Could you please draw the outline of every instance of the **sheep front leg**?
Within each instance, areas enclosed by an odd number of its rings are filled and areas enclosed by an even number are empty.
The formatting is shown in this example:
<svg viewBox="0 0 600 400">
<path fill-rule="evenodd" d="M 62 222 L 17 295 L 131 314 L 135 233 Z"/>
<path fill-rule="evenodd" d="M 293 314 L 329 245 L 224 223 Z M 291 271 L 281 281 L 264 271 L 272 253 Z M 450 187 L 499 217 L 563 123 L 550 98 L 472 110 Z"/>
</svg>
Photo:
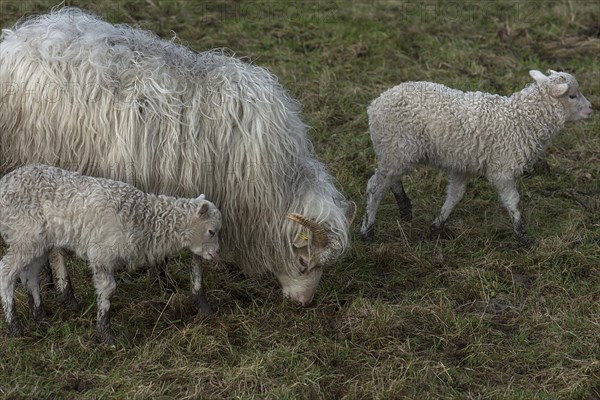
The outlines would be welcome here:
<svg viewBox="0 0 600 400">
<path fill-rule="evenodd" d="M 459 173 L 452 173 L 449 178 L 446 200 L 439 213 L 434 219 L 431 226 L 430 235 L 433 238 L 440 236 L 443 232 L 444 223 L 450 215 L 454 208 L 463 197 L 469 180 L 469 176 Z"/>
<path fill-rule="evenodd" d="M 50 253 L 49 263 L 54 277 L 54 284 L 58 294 L 58 301 L 68 310 L 76 312 L 80 310 L 81 306 L 74 295 L 74 291 L 72 285 L 66 266 L 66 252 L 62 249 L 58 248 L 54 248 Z"/>
<path fill-rule="evenodd" d="M 21 279 L 22 283 L 25 288 L 28 295 L 28 301 L 33 319 L 39 323 L 49 324 L 45 320 L 46 314 L 42 304 L 40 292 L 40 277 L 42 269 L 47 264 L 48 258 L 47 253 L 45 253 L 39 257 L 34 258 L 21 273 Z"/>
<path fill-rule="evenodd" d="M 374 223 L 377 210 L 383 197 L 390 185 L 389 174 L 381 169 L 377 169 L 374 175 L 368 181 L 366 193 L 367 198 L 365 214 L 362 223 L 360 233 L 361 231 L 361 236 L 364 241 L 372 241 L 374 237 Z"/>
<path fill-rule="evenodd" d="M 404 221 L 410 221 L 412 218 L 412 205 L 410 199 L 404 190 L 402 180 L 399 178 L 392 182 L 391 187 L 392 192 L 394 196 L 400 211 L 401 217 Z"/>
<path fill-rule="evenodd" d="M 15 337 L 23 335 L 23 329 L 18 317 L 14 301 L 14 292 L 16 281 L 20 273 L 31 260 L 24 255 L 28 253 L 14 253 L 9 250 L 0 261 L 0 292 L 7 328 L 10 335 Z"/>
<path fill-rule="evenodd" d="M 512 222 L 514 230 L 519 240 L 525 244 L 529 245 L 533 244 L 533 240 L 527 233 L 524 227 L 524 223 L 520 212 L 518 208 L 518 204 L 520 200 L 520 197 L 516 186 L 516 182 L 514 178 L 494 178 L 490 180 L 498 192 L 502 203 L 508 212 Z"/>
<path fill-rule="evenodd" d="M 191 297 L 191 301 L 198 312 L 204 314 L 211 314 L 215 312 L 206 299 L 205 294 L 202 277 L 202 258 L 194 253 L 192 256 Z"/>
<path fill-rule="evenodd" d="M 115 336 L 110 324 L 110 312 L 111 300 L 115 290 L 116 284 L 113 272 L 111 268 L 100 265 L 92 265 L 94 284 L 97 296 L 97 335 L 100 342 L 106 344 L 111 344 L 115 340 Z"/>
</svg>

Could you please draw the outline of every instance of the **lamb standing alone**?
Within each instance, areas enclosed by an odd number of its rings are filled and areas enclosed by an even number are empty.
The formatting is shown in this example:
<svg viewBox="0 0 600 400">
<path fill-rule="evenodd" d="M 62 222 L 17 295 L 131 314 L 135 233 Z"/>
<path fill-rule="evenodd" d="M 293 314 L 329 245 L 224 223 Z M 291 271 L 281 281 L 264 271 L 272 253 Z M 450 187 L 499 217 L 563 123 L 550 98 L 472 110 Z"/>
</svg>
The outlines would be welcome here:
<svg viewBox="0 0 600 400">
<path fill-rule="evenodd" d="M 29 296 L 33 319 L 40 320 L 43 316 L 39 286 L 39 270 L 47 261 L 49 251 L 54 247 L 68 249 L 89 261 L 97 294 L 97 331 L 101 342 L 110 343 L 114 338 L 109 319 L 110 301 L 115 289 L 114 270 L 126 264 L 132 267 L 155 264 L 164 260 L 167 256 L 186 248 L 193 252 L 192 291 L 202 291 L 200 257 L 210 260 L 216 257 L 219 249 L 218 234 L 221 227 L 221 214 L 215 205 L 201 196 L 195 199 L 176 198 L 162 195 L 147 194 L 126 183 L 82 175 L 42 164 L 33 164 L 15 170 L 0 179 L 0 233 L 9 249 L 0 262 L 0 291 L 9 333 L 19 337 L 23 332 L 16 313 L 14 301 L 14 286 L 19 274 Z"/>
<path fill-rule="evenodd" d="M 504 207 L 508 210 L 515 232 L 521 240 L 529 241 L 518 208 L 519 199 L 515 179 L 521 175 L 526 165 L 534 161 L 567 122 L 589 118 L 592 113 L 591 103 L 579 92 L 578 81 L 568 73 L 549 70 L 549 77 L 534 69 L 530 73 L 535 83 L 508 97 L 479 92 L 464 92 L 429 82 L 406 82 L 388 90 L 373 101 L 368 110 L 370 131 L 378 163 L 376 172 L 369 180 L 367 188 L 367 206 L 361 229 L 362 239 L 369 240 L 373 238 L 376 211 L 385 192 L 391 188 L 404 220 L 412 218 L 412 207 L 403 187 L 401 178 L 418 164 L 434 165 L 450 172 L 446 201 L 432 223 L 432 234 L 439 234 L 452 210 L 463 196 L 469 179 L 473 176 L 485 176 L 497 189 Z"/>
</svg>

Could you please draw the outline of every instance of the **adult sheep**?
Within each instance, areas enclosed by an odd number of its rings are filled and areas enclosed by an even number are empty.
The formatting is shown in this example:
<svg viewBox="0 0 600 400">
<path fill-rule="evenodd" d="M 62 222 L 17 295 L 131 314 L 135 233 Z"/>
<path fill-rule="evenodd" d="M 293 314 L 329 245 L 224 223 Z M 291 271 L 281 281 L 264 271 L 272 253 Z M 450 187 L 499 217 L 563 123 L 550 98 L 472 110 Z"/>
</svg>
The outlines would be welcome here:
<svg viewBox="0 0 600 400">
<path fill-rule="evenodd" d="M 198 53 L 148 32 L 121 25 L 113 25 L 77 8 L 62 8 L 51 13 L 26 20 L 3 32 L 0 48 L 0 79 L 2 86 L 0 113 L 0 154 L 6 170 L 29 162 L 40 162 L 96 176 L 126 181 L 147 192 L 187 197 L 205 193 L 223 213 L 222 254 L 231 258 L 249 276 L 271 271 L 277 278 L 285 295 L 305 305 L 311 302 L 325 266 L 337 260 L 349 244 L 349 227 L 356 209 L 335 187 L 323 164 L 316 160 L 297 104 L 266 69 L 251 65 L 217 51 Z"/>
<path fill-rule="evenodd" d="M 371 137 L 377 157 L 377 171 L 368 181 L 366 210 L 361 229 L 362 238 L 368 240 L 373 237 L 375 214 L 385 192 L 391 188 L 404 219 L 410 219 L 412 215 L 411 203 L 403 188 L 401 178 L 419 164 L 433 165 L 450 172 L 446 201 L 432 223 L 432 234 L 441 234 L 444 223 L 465 192 L 469 179 L 474 176 L 485 176 L 496 188 L 513 224 L 517 236 L 527 242 L 531 241 L 526 233 L 518 207 L 519 195 L 516 186 L 516 178 L 521 175 L 525 167 L 536 159 L 567 122 L 589 118 L 592 114 L 592 106 L 580 92 L 578 82 L 571 74 L 548 70 L 549 77 L 534 69 L 529 74 L 536 82 L 508 97 L 479 92 L 465 92 L 430 82 L 406 82 L 386 91 L 373 101 L 368 110 Z"/>
</svg>

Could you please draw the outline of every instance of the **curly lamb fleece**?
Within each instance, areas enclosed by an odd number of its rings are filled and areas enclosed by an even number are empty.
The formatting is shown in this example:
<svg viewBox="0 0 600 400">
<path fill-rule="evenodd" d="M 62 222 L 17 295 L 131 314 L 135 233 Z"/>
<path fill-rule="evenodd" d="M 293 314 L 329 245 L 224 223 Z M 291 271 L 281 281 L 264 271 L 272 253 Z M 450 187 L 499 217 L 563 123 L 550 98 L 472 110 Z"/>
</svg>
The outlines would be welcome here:
<svg viewBox="0 0 600 400">
<path fill-rule="evenodd" d="M 19 275 L 29 295 L 32 314 L 37 321 L 43 317 L 39 287 L 39 270 L 47 262 L 48 254 L 53 247 L 66 249 L 89 261 L 97 294 L 97 329 L 101 342 L 111 342 L 114 336 L 110 327 L 109 313 L 110 301 L 115 289 L 114 269 L 126 265 L 132 267 L 159 263 L 169 256 L 187 247 L 195 256 L 211 260 L 216 257 L 219 249 L 218 234 L 221 227 L 221 213 L 214 204 L 204 199 L 204 194 L 195 199 L 176 198 L 162 195 L 147 194 L 126 183 L 111 180 L 85 176 L 42 164 L 33 164 L 15 170 L 0 179 L 0 232 L 9 249 L 0 262 L 0 292 L 9 332 L 17 336 L 23 332 L 14 307 L 14 293 L 15 281 Z M 194 288 L 201 286 L 201 276 L 193 272 Z"/>
<path fill-rule="evenodd" d="M 446 202 L 432 224 L 432 234 L 439 234 L 452 210 L 463 196 L 469 179 L 474 176 L 485 176 L 495 187 L 512 220 L 515 232 L 521 238 L 529 242 L 518 207 L 519 198 L 515 179 L 522 174 L 525 167 L 540 155 L 566 122 L 589 118 L 592 113 L 592 106 L 579 91 L 579 85 L 571 74 L 548 70 L 549 76 L 533 69 L 530 74 L 536 82 L 509 97 L 480 92 L 465 92 L 430 82 L 406 82 L 388 90 L 375 99 L 368 109 L 370 133 L 377 158 L 377 171 L 368 182 L 366 211 L 361 228 L 362 239 L 369 240 L 373 239 L 375 215 L 383 195 L 391 188 L 404 220 L 412 219 L 412 206 L 402 184 L 402 177 L 420 164 L 436 166 L 450 173 Z"/>
</svg>

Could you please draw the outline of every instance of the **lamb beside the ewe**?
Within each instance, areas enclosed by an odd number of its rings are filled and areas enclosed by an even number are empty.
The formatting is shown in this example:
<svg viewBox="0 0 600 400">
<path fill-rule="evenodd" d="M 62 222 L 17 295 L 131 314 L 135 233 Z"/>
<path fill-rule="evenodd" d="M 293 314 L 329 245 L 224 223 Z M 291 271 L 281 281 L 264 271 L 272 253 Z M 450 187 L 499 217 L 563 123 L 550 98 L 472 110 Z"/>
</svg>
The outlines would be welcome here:
<svg viewBox="0 0 600 400">
<path fill-rule="evenodd" d="M 367 206 L 361 229 L 362 239 L 371 240 L 376 212 L 384 193 L 391 188 L 404 219 L 412 218 L 411 203 L 403 188 L 402 177 L 420 164 L 434 165 L 450 172 L 446 201 L 432 223 L 432 234 L 439 234 L 453 209 L 463 196 L 469 179 L 474 176 L 485 176 L 497 190 L 503 204 L 509 213 L 517 236 L 524 241 L 531 241 L 526 233 L 518 207 L 519 197 L 515 179 L 520 176 L 527 165 L 535 160 L 567 122 L 589 118 L 592 113 L 592 106 L 579 91 L 578 81 L 569 73 L 550 71 L 548 76 L 533 69 L 530 74 L 536 82 L 508 97 L 479 92 L 464 92 L 429 82 L 406 82 L 388 90 L 373 101 L 368 110 L 371 137 L 377 158 L 377 171 L 369 180 L 367 188 Z"/>
<path fill-rule="evenodd" d="M 218 234 L 221 227 L 221 214 L 214 204 L 204 199 L 204 194 L 195 199 L 176 198 L 162 195 L 147 194 L 126 183 L 110 180 L 85 176 L 42 164 L 34 164 L 17 169 L 0 179 L 0 233 L 9 248 L 0 262 L 0 293 L 9 332 L 17 337 L 23 333 L 15 308 L 14 297 L 15 283 L 19 274 L 29 296 L 33 319 L 40 320 L 43 316 L 39 286 L 39 270 L 47 261 L 49 251 L 54 247 L 68 249 L 89 261 L 97 294 L 97 332 L 101 342 L 110 343 L 114 338 L 109 318 L 110 301 L 115 289 L 114 269 L 125 265 L 134 266 L 155 264 L 187 247 L 193 254 L 192 291 L 202 291 L 200 257 L 211 260 L 216 257 L 219 249 Z"/>
</svg>

